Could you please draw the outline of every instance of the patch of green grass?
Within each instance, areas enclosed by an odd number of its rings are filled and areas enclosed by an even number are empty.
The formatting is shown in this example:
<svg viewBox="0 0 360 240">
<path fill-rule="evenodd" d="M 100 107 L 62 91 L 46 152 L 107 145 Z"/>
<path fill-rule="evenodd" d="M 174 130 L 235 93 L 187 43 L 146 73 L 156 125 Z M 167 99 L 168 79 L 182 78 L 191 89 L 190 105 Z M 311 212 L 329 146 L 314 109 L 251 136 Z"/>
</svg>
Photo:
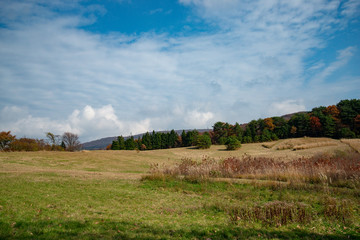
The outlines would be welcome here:
<svg viewBox="0 0 360 240">
<path fill-rule="evenodd" d="M 312 239 L 360 239 L 360 190 L 355 188 L 324 186 L 305 183 L 300 184 L 258 180 L 218 180 L 182 178 L 161 175 L 132 178 L 128 178 L 132 173 L 141 176 L 149 169 L 150 162 L 162 163 L 167 162 L 175 162 L 185 155 L 204 152 L 191 149 L 174 149 L 161 151 L 134 152 L 118 151 L 109 152 L 101 151 L 77 153 L 0 153 L 0 239 Z M 281 215 L 274 215 L 274 223 L 280 219 L 280 224 L 269 224 L 253 217 L 240 220 L 232 215 L 232 209 L 242 209 L 250 214 L 257 207 L 262 207 L 266 215 L 266 209 L 281 209 L 282 204 L 273 204 L 280 202 L 286 204 L 284 212 L 290 217 L 295 208 L 303 203 L 311 217 L 307 222 L 298 219 L 281 221 Z M 222 154 L 218 145 L 208 151 L 212 154 Z M 255 150 L 256 145 L 244 146 L 243 150 L 251 147 Z M 130 173 L 119 177 L 117 173 Z"/>
<path fill-rule="evenodd" d="M 291 239 L 342 239 L 360 237 L 356 223 L 359 219 L 358 208 L 354 207 L 354 221 L 351 225 L 338 221 L 334 225 L 330 219 L 315 216 L 314 220 L 310 223 L 293 223 L 282 226 L 275 226 L 271 227 L 255 221 L 246 221 L 242 224 L 236 225 L 232 224 L 229 210 L 233 207 L 240 207 L 251 210 L 256 204 L 265 204 L 270 201 L 276 201 L 281 193 L 278 191 L 284 191 L 286 196 L 284 201 L 290 201 L 298 196 L 311 194 L 312 198 L 305 197 L 300 200 L 306 202 L 315 213 L 320 213 L 323 206 L 323 198 L 325 193 L 308 190 L 293 190 L 289 189 L 273 190 L 266 186 L 210 181 L 197 183 L 176 179 L 135 181 L 104 179 L 79 179 L 67 176 L 50 174 L 26 174 L 18 176 L 12 176 L 8 174 L 0 174 L 1 187 L 0 192 L 0 238 L 7 239 L 151 239 L 257 239 L 265 238 Z M 359 204 L 359 199 L 352 198 L 353 204 Z"/>
</svg>

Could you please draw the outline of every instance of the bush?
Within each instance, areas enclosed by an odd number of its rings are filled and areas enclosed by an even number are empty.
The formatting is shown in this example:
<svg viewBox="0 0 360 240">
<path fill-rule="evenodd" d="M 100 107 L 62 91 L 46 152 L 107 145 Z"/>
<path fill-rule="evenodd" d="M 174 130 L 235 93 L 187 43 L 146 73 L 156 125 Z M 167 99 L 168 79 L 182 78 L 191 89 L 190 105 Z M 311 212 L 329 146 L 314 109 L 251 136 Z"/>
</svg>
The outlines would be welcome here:
<svg viewBox="0 0 360 240">
<path fill-rule="evenodd" d="M 210 148 L 211 144 L 211 139 L 208 135 L 204 134 L 204 135 L 199 136 L 197 140 L 197 147 L 200 149 L 206 149 Z"/>
<path fill-rule="evenodd" d="M 233 137 L 229 137 L 226 143 L 226 146 L 227 150 L 236 150 L 240 148 L 241 147 L 241 143 L 237 138 Z"/>
<path fill-rule="evenodd" d="M 51 146 L 47 144 L 42 140 L 27 138 L 19 138 L 21 139 L 16 139 L 12 142 L 11 143 L 9 147 L 10 151 L 36 151 L 47 150 L 51 150 Z"/>
</svg>

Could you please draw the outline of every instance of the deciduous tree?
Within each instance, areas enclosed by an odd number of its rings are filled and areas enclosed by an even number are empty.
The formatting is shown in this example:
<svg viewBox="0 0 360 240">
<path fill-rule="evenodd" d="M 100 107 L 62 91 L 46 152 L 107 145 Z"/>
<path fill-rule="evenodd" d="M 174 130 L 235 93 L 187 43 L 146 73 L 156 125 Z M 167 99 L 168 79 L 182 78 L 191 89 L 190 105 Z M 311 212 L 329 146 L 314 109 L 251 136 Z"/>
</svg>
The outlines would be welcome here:
<svg viewBox="0 0 360 240">
<path fill-rule="evenodd" d="M 0 151 L 2 151 L 6 150 L 9 146 L 10 143 L 15 140 L 16 136 L 11 135 L 11 131 L 5 132 L 6 131 L 2 131 L 1 133 L 0 131 Z"/>
<path fill-rule="evenodd" d="M 81 143 L 80 143 L 78 135 L 70 132 L 65 132 L 62 136 L 62 141 L 66 147 L 66 150 L 69 151 L 77 151 L 81 149 Z"/>
</svg>

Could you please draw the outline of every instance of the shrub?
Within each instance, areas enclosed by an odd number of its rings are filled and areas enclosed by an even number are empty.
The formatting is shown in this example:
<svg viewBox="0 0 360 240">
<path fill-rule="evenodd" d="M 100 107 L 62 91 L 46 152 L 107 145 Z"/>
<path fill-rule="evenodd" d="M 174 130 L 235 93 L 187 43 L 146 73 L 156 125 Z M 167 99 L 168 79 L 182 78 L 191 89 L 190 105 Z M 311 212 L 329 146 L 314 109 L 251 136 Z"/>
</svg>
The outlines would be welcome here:
<svg viewBox="0 0 360 240">
<path fill-rule="evenodd" d="M 51 147 L 42 140 L 27 138 L 19 138 L 21 139 L 16 139 L 12 142 L 11 143 L 9 147 L 10 151 L 34 151 L 47 150 L 51 150 Z"/>
<path fill-rule="evenodd" d="M 197 140 L 197 147 L 201 149 L 207 149 L 211 147 L 211 139 L 208 135 L 204 134 L 204 135 L 199 136 Z"/>
<path fill-rule="evenodd" d="M 236 150 L 240 148 L 241 147 L 241 143 L 237 138 L 233 137 L 229 137 L 227 141 L 226 146 L 227 150 Z"/>
</svg>

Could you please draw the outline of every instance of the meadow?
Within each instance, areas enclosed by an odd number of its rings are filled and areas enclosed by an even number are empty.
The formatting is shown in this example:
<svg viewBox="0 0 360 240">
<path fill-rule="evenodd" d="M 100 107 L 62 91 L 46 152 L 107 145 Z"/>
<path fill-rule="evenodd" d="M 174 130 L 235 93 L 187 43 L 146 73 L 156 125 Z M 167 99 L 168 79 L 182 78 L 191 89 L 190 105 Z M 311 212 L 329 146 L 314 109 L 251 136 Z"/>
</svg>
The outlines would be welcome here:
<svg viewBox="0 0 360 240">
<path fill-rule="evenodd" d="M 298 138 L 266 143 L 243 144 L 242 148 L 236 151 L 226 151 L 224 146 L 213 146 L 209 149 L 180 148 L 148 151 L 92 151 L 70 152 L 0 152 L 0 239 L 360 239 L 360 211 L 359 162 L 360 140 L 336 140 L 324 138 Z M 275 177 L 253 172 L 240 172 L 232 176 L 212 175 L 210 170 L 208 175 L 175 174 L 167 169 L 175 169 L 185 162 L 192 166 L 201 167 L 203 162 L 219 163 L 227 159 L 244 159 L 270 160 L 290 165 L 294 159 L 322 159 L 331 163 L 336 160 L 351 167 L 338 169 L 341 182 L 334 184 L 333 175 L 320 174 L 319 180 L 293 178 L 293 174 L 282 177 Z"/>
</svg>

